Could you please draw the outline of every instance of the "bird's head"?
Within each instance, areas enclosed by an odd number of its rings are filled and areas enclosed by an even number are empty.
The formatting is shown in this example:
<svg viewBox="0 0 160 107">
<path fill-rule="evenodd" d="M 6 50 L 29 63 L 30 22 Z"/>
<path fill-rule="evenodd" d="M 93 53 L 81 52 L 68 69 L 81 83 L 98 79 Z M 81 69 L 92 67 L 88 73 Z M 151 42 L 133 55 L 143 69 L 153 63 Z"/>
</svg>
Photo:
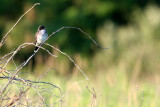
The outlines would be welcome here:
<svg viewBox="0 0 160 107">
<path fill-rule="evenodd" d="M 44 30 L 46 28 L 44 26 L 40 26 L 39 25 L 38 30 Z"/>
</svg>

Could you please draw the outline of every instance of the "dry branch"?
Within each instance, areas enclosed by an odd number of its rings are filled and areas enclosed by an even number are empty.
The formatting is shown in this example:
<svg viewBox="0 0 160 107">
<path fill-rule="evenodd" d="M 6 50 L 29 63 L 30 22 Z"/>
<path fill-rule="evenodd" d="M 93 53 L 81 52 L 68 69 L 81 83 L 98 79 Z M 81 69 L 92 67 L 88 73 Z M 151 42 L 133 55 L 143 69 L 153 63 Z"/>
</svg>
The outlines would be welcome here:
<svg viewBox="0 0 160 107">
<path fill-rule="evenodd" d="M 8 86 L 11 82 L 16 76 L 21 69 L 27 64 L 28 64 L 28 62 L 34 57 L 32 56 L 36 56 L 34 55 L 38 52 L 37 51 L 33 53 L 22 65 L 22 66 L 19 67 L 15 72 L 7 84 L 0 92 L 0 96 L 2 96 L 2 95 Z M 24 43 L 18 47 L 13 53 L 9 59 L 7 61 L 3 68 L 4 69 L 5 69 L 8 63 L 15 55 L 18 51 L 25 47 L 30 45 L 34 45 L 35 47 L 35 44 L 31 43 Z M 45 50 L 50 54 L 53 56 L 56 56 L 52 54 L 50 52 L 44 48 L 39 46 L 39 48 L 41 48 Z"/>
<path fill-rule="evenodd" d="M 62 54 L 68 57 L 71 62 L 73 62 L 73 63 L 79 70 L 86 78 L 86 80 L 89 80 L 88 76 L 84 73 L 81 69 L 75 62 L 69 55 L 63 52 L 57 48 L 56 48 L 53 46 L 49 44 L 45 43 L 45 45 L 49 46 L 54 49 L 61 53 Z"/>
<path fill-rule="evenodd" d="M 92 98 L 91 107 L 93 107 L 95 105 L 96 107 L 96 96 L 97 98 L 96 94 L 95 90 L 96 89 L 92 88 L 93 92 L 87 87 L 89 86 L 86 86 L 87 90 L 92 94 Z"/>
<path fill-rule="evenodd" d="M 39 47 L 36 51 L 31 54 L 26 61 L 22 62 L 19 66 L 16 65 L 13 59 L 14 59 L 14 57 L 22 48 L 26 48 L 28 46 L 35 46 L 35 44 L 33 43 L 24 43 L 18 46 L 18 48 L 5 55 L 1 58 L 0 59 L 0 74 L 1 72 L 3 76 L 0 76 L 0 79 L 7 79 L 8 81 L 8 83 L 7 84 L 3 84 L 3 88 L 0 91 L 0 103 L 2 102 L 3 98 L 7 96 L 9 98 L 7 95 L 11 89 L 10 89 L 6 92 L 5 92 L 10 84 L 14 83 L 14 81 L 18 82 L 23 83 L 27 86 L 29 86 L 30 87 L 26 90 L 19 93 L 19 96 L 12 100 L 12 102 L 7 105 L 9 106 L 13 106 L 16 102 L 20 100 L 21 96 L 25 94 L 30 88 L 33 88 L 40 97 L 45 105 L 47 106 L 45 99 L 37 89 L 37 87 L 40 88 L 38 85 L 32 85 L 35 84 L 46 84 L 58 89 L 60 92 L 61 97 L 53 104 L 55 105 L 59 100 L 61 103 L 61 107 L 62 105 L 62 99 L 68 94 L 72 87 L 84 81 L 80 81 L 75 83 L 67 90 L 65 94 L 62 95 L 61 89 L 57 86 L 51 83 L 47 82 L 39 81 L 39 80 L 47 74 L 50 70 L 45 73 L 40 77 L 38 81 L 35 81 L 24 79 L 20 77 L 19 76 L 18 74 L 28 63 L 36 54 L 39 50 L 39 49 L 43 49 L 45 51 L 50 55 L 54 57 L 58 57 L 55 55 L 54 55 L 48 50 L 41 46 L 44 44 L 50 47 L 64 55 L 68 57 L 69 59 L 78 69 L 86 78 L 86 80 L 89 80 L 88 76 L 86 75 L 76 63 L 69 55 L 56 48 L 52 45 L 45 43 L 48 39 L 57 33 L 64 29 L 74 29 L 78 30 L 85 35 L 91 39 L 94 44 L 98 47 L 102 49 L 109 49 L 110 47 L 109 48 L 105 48 L 101 46 L 88 34 L 81 29 L 76 27 L 70 27 L 66 26 L 68 27 L 62 27 L 51 34 L 48 37 L 40 46 L 36 46 Z M 0 43 L 0 49 L 5 42 L 9 34 L 19 22 L 23 17 L 37 5 L 40 5 L 40 3 L 35 3 L 34 5 L 21 16 L 13 26 L 2 39 Z M 11 61 L 16 68 L 12 71 L 14 71 L 14 73 L 12 73 L 8 70 L 5 68 L 7 67 L 9 62 L 11 62 Z M 93 92 L 91 91 L 87 88 L 88 89 L 90 93 L 92 93 L 93 97 L 92 106 L 95 101 L 96 97 L 96 95 L 95 91 L 93 88 Z M 49 93 L 52 88 L 50 89 L 44 89 L 46 90 L 44 91 Z M 7 74 L 4 74 L 5 73 Z M 2 85 L 1 86 L 2 88 Z"/>
<path fill-rule="evenodd" d="M 35 81 L 22 79 L 14 78 L 12 79 L 20 82 L 22 81 L 22 80 L 26 82 L 34 83 L 38 83 L 47 84 L 59 89 L 61 89 L 59 87 L 53 84 L 48 82 L 38 81 L 37 82 Z M 1 76 L 0 75 L 0 79 L 10 79 L 10 77 L 6 76 L 5 77 Z"/>
<path fill-rule="evenodd" d="M 73 87 L 80 83 L 85 82 L 82 80 L 80 81 L 79 81 L 75 83 L 62 95 L 60 99 L 59 99 L 53 104 L 55 105 L 58 101 L 62 101 L 62 100 L 70 91 Z"/>
<path fill-rule="evenodd" d="M 32 7 L 23 14 L 12 27 L 6 34 L 2 39 L 0 43 L 0 48 L 1 48 L 3 44 L 4 44 L 6 39 L 9 34 L 13 29 L 19 22 L 27 13 L 33 9 L 36 5 L 40 5 L 40 3 L 35 3 Z"/>
<path fill-rule="evenodd" d="M 96 42 L 91 36 L 80 28 L 76 27 L 64 26 L 60 28 L 54 32 L 50 35 L 48 37 L 44 42 L 44 43 L 41 44 L 42 46 L 45 42 L 46 41 L 52 36 L 60 31 L 64 29 L 77 29 L 78 30 L 85 35 L 89 37 L 96 46 L 102 49 L 110 49 L 111 46 L 107 48 L 103 47 Z"/>
<path fill-rule="evenodd" d="M 36 84 L 50 85 L 51 86 L 58 89 L 60 93 L 61 97 L 62 95 L 61 89 L 57 86 L 49 82 L 37 81 L 27 80 L 20 78 L 21 79 L 17 78 L 13 78 L 14 81 L 23 82 L 25 81 L 26 85 L 30 87 L 29 88 L 31 87 L 32 88 L 36 91 L 43 101 L 46 106 L 45 101 L 43 97 L 40 93 L 36 88 L 38 86 L 34 87 L 33 83 Z M 26 91 L 24 91 L 20 93 L 18 98 L 17 96 L 12 102 L 13 103 L 8 104 L 11 105 L 12 105 L 19 100 L 22 94 L 26 93 Z M 6 76 L 0 76 L 0 79 L 8 79 L 8 80 L 12 77 Z M 3 100 L 3 96 L 2 98 L 1 96 L 0 101 Z"/>
<path fill-rule="evenodd" d="M 10 106 L 14 105 L 17 101 L 21 99 L 21 98 L 30 88 L 29 86 L 26 90 L 19 93 L 19 96 L 14 99 L 13 100 L 7 107 Z"/>
</svg>

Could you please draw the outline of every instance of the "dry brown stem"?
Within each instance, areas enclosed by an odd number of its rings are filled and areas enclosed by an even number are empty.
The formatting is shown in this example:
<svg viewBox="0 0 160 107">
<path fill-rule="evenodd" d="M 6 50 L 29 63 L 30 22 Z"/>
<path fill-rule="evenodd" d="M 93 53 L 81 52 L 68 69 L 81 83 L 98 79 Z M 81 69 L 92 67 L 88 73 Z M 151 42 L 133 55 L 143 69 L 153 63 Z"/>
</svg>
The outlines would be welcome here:
<svg viewBox="0 0 160 107">
<path fill-rule="evenodd" d="M 49 82 L 44 82 L 39 80 L 42 78 L 46 75 L 53 69 L 55 70 L 56 69 L 52 68 L 43 74 L 38 80 L 39 81 L 28 80 L 30 79 L 25 79 L 19 76 L 19 73 L 28 63 L 36 54 L 39 50 L 40 49 L 44 50 L 45 51 L 50 55 L 54 57 L 58 57 L 50 52 L 50 51 L 43 47 L 41 46 L 44 44 L 48 46 L 62 54 L 69 58 L 69 59 L 78 69 L 86 78 L 86 80 L 89 80 L 88 76 L 84 73 L 84 72 L 76 63 L 67 53 L 63 52 L 59 49 L 54 47 L 53 45 L 45 43 L 48 39 L 63 29 L 74 29 L 78 30 L 85 35 L 89 37 L 90 40 L 98 47 L 104 49 L 108 49 L 110 48 L 105 48 L 101 46 L 88 34 L 81 29 L 76 27 L 61 27 L 61 28 L 57 30 L 48 36 L 48 37 L 39 47 L 35 52 L 33 50 L 33 52 L 28 59 L 17 66 L 14 60 L 15 55 L 24 48 L 26 48 L 29 46 L 35 46 L 35 44 L 33 43 L 24 43 L 20 45 L 15 49 L 14 50 L 0 58 L 0 75 L 0 80 L 5 80 L 7 79 L 8 81 L 1 85 L 0 86 L 0 103 L 3 103 L 6 99 L 11 100 L 11 102 L 7 102 L 5 106 L 15 106 L 16 102 L 18 105 L 18 101 L 27 93 L 32 89 L 37 93 L 39 97 L 42 101 L 43 105 L 48 106 L 46 103 L 45 99 L 42 94 L 43 92 L 47 92 L 51 94 L 52 96 L 56 96 L 58 100 L 55 101 L 54 105 L 58 102 L 60 101 L 62 107 L 62 100 L 70 91 L 74 86 L 82 82 L 84 82 L 83 80 L 75 83 L 62 95 L 61 89 L 57 86 Z M 2 39 L 0 43 L 0 49 L 5 42 L 9 34 L 24 16 L 30 11 L 37 5 L 40 5 L 40 3 L 35 3 L 34 5 L 21 16 L 13 26 L 6 34 Z M 11 90 L 13 86 L 13 85 L 17 88 L 19 92 L 20 93 L 12 98 L 14 99 L 10 98 L 10 96 Z M 88 91 L 93 95 L 91 107 L 94 103 L 95 105 L 96 98 L 96 94 L 94 88 L 92 92 L 87 86 Z M 57 88 L 58 89 L 60 93 L 58 97 L 51 92 L 53 88 Z M 13 71 L 12 69 L 8 70 L 7 67 L 11 65 L 10 64 L 11 62 L 14 67 Z M 51 86 L 51 88 L 45 88 L 42 86 L 47 85 Z M 18 85 L 20 85 L 22 89 L 23 90 L 18 89 Z M 28 103 L 28 99 L 24 99 L 26 100 L 26 103 Z M 27 87 L 29 88 L 26 89 L 26 87 Z M 24 88 L 25 86 L 25 89 L 22 88 Z"/>
<path fill-rule="evenodd" d="M 20 17 L 17 21 L 12 27 L 6 34 L 2 39 L 0 43 L 0 48 L 1 48 L 3 44 L 4 44 L 6 39 L 9 34 L 19 22 L 27 13 L 33 9 L 36 5 L 40 5 L 40 3 L 35 3 L 33 6 L 22 15 Z"/>
</svg>

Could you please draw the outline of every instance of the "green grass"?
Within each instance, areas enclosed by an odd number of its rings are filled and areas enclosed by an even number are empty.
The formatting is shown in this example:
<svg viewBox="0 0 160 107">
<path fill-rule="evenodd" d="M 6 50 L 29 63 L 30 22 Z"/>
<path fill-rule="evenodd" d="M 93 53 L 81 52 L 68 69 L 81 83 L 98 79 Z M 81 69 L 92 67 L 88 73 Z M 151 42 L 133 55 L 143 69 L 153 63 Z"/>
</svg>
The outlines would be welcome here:
<svg viewBox="0 0 160 107">
<path fill-rule="evenodd" d="M 160 92 L 158 82 L 154 82 L 157 80 L 143 79 L 140 80 L 138 79 L 131 80 L 129 77 L 128 79 L 127 72 L 129 72 L 124 70 L 126 69 L 121 69 L 124 67 L 118 66 L 121 68 L 117 69 L 112 69 L 107 72 L 98 72 L 97 75 L 92 76 L 88 75 L 90 78 L 89 82 L 85 80 L 81 77 L 79 76 L 78 75 L 76 79 L 73 75 L 69 78 L 67 78 L 61 75 L 55 75 L 55 73 L 51 72 L 50 72 L 45 76 L 43 77 L 41 81 L 44 81 L 52 83 L 60 87 L 62 91 L 62 94 L 66 94 L 65 95 L 63 99 L 63 106 L 76 107 L 80 107 L 85 106 L 83 107 L 91 106 L 92 100 L 92 94 L 87 90 L 86 86 L 88 86 L 91 91 L 93 92 L 92 88 L 94 88 L 96 93 L 96 98 L 94 102 L 94 104 L 98 106 L 99 107 L 131 107 L 139 106 L 144 107 L 158 107 L 160 103 L 159 100 L 160 97 L 159 92 Z M 45 92 L 41 93 L 41 94 L 45 100 L 46 104 L 53 107 L 53 103 L 60 97 L 59 91 L 55 88 L 49 91 L 58 96 L 51 95 L 47 92 L 43 91 Z M 28 92 L 26 93 L 25 97 L 29 99 L 31 99 L 32 104 L 36 104 L 38 107 L 39 103 L 39 101 L 41 102 L 42 100 L 39 95 L 33 88 L 30 88 Z M 14 82 L 16 83 L 10 85 L 7 89 L 12 89 L 8 95 L 12 97 L 19 94 L 20 90 L 24 90 L 28 87 L 21 83 L 22 84 L 16 84 L 20 82 Z M 41 85 L 41 88 L 37 88 L 37 89 L 40 93 L 42 91 L 42 87 L 47 89 L 52 87 L 48 85 Z M 32 74 L 28 77 L 36 80 L 37 77 Z M 2 79 L 0 84 L 5 83 L 7 83 L 7 81 Z M 72 85 L 83 79 L 84 81 L 75 85 Z M 56 106 L 59 107 L 61 103 L 57 103 Z M 4 100 L 2 104 L 3 104 L 7 103 Z M 21 101 L 25 103 L 25 99 Z M 155 76 L 157 74 L 155 74 L 151 76 Z M 159 76 L 155 77 L 159 79 Z M 33 84 L 37 86 L 39 85 L 37 84 Z"/>
</svg>

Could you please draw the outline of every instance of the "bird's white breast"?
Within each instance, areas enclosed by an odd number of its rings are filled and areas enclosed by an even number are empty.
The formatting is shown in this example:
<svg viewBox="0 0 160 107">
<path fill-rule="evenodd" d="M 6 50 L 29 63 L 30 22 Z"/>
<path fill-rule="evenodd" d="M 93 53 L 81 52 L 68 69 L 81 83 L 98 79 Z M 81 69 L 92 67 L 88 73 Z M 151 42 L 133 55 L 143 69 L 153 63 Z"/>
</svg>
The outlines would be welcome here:
<svg viewBox="0 0 160 107">
<path fill-rule="evenodd" d="M 42 30 L 40 31 L 39 32 L 39 33 L 37 37 L 37 41 L 38 43 L 42 43 L 47 39 L 48 35 L 46 32 L 46 30 Z"/>
</svg>

